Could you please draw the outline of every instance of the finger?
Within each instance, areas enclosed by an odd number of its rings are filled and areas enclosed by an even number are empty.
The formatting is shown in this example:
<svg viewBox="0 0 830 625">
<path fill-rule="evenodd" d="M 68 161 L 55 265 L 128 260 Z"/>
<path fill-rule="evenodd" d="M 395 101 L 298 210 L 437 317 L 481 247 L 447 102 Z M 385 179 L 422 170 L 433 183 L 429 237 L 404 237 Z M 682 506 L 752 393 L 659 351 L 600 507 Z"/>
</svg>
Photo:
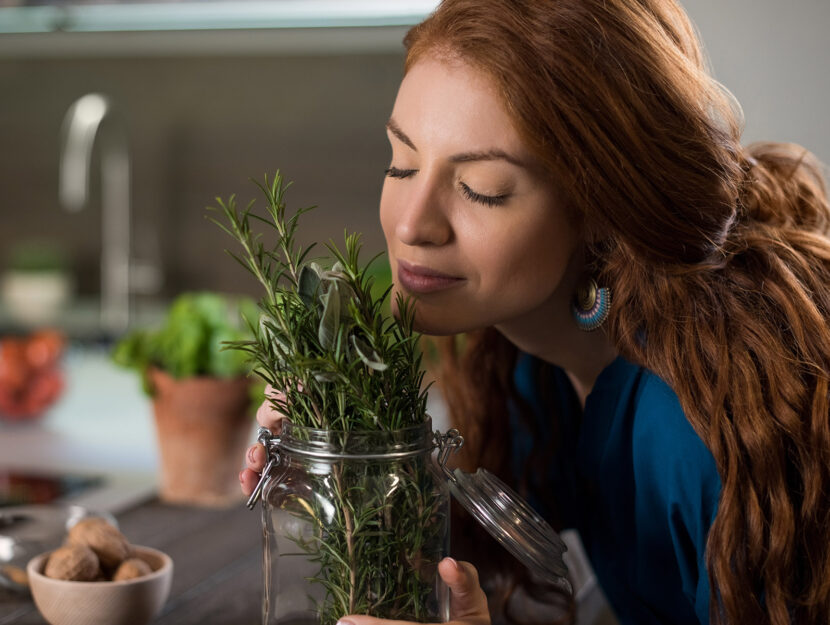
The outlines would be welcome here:
<svg viewBox="0 0 830 625">
<path fill-rule="evenodd" d="M 382 619 L 364 615 L 347 615 L 338 620 L 336 625 L 419 625 L 417 624 L 405 621 Z"/>
<path fill-rule="evenodd" d="M 284 417 L 284 415 L 275 409 L 271 404 L 270 400 L 266 400 L 257 410 L 256 419 L 261 426 L 269 429 L 274 434 L 279 434 L 281 430 L 281 422 Z"/>
<path fill-rule="evenodd" d="M 451 591 L 450 612 L 451 619 L 482 619 L 489 620 L 489 614 L 486 596 L 480 586 L 477 571 L 473 565 L 467 562 L 458 562 L 451 558 L 445 558 L 439 563 L 438 572 Z"/>
<path fill-rule="evenodd" d="M 453 621 L 464 620 L 469 624 L 478 625 L 488 625 L 490 620 L 486 597 L 479 584 L 477 571 L 472 564 L 465 562 L 457 562 L 451 558 L 445 558 L 439 564 L 438 570 L 443 580 L 451 590 L 451 603 L 450 616 Z M 347 615 L 338 620 L 337 625 L 415 625 L 404 621 L 380 619 L 364 615 Z"/>
<path fill-rule="evenodd" d="M 242 492 L 246 496 L 250 496 L 253 492 L 259 480 L 259 474 L 245 467 L 239 474 L 239 479 Z"/>
<path fill-rule="evenodd" d="M 267 456 L 265 448 L 261 443 L 256 443 L 248 448 L 245 459 L 246 467 L 255 473 L 261 473 L 267 462 Z"/>
</svg>

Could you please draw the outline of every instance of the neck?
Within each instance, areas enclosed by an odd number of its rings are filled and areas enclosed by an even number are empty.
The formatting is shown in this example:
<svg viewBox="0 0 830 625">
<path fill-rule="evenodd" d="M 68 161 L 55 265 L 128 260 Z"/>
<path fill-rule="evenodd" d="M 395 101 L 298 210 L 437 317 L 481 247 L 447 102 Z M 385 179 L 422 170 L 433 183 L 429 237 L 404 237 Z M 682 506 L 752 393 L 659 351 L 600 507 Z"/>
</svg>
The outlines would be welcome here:
<svg viewBox="0 0 830 625">
<path fill-rule="evenodd" d="M 509 322 L 496 327 L 503 335 L 521 350 L 563 369 L 571 381 L 583 408 L 587 397 L 601 371 L 617 357 L 618 353 L 603 327 L 591 332 L 580 330 L 571 314 L 570 307 L 571 294 L 575 291 L 576 280 L 563 280 L 562 284 L 546 303 L 517 319 L 513 319 Z"/>
<path fill-rule="evenodd" d="M 599 375 L 618 355 L 617 351 L 611 345 L 609 350 L 592 354 L 592 362 L 583 364 L 582 370 L 578 371 L 573 368 L 569 369 L 566 365 L 561 365 L 573 386 L 581 406 L 584 410 L 587 398 L 591 391 Z"/>
</svg>

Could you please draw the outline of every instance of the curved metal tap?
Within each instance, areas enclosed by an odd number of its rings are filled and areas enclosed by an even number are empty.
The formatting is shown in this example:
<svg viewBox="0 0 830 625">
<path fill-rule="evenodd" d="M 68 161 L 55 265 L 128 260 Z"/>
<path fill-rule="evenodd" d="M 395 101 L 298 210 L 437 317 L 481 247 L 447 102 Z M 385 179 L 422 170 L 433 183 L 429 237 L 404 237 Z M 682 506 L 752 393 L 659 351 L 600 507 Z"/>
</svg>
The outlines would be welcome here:
<svg viewBox="0 0 830 625">
<path fill-rule="evenodd" d="M 101 134 L 101 198 L 102 202 L 101 283 L 101 322 L 104 330 L 117 334 L 127 329 L 130 317 L 130 268 L 131 264 L 130 183 L 130 169 L 126 133 L 123 127 L 117 126 Z M 111 101 L 102 94 L 92 93 L 84 96 L 71 105 L 63 121 L 59 176 L 59 197 L 63 206 L 70 212 L 78 212 L 88 204 L 91 173 L 92 152 L 101 124 L 112 112 Z"/>
</svg>

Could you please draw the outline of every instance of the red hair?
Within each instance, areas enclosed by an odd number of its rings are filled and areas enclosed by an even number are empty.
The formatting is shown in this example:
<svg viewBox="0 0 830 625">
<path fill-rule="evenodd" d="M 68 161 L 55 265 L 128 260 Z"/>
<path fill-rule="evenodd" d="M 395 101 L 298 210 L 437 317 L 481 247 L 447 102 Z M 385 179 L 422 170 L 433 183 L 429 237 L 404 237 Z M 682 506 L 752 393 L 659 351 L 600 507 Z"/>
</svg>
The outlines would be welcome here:
<svg viewBox="0 0 830 625">
<path fill-rule="evenodd" d="M 519 132 L 555 180 L 568 207 L 583 225 L 590 268 L 613 293 L 614 305 L 606 327 L 621 355 L 655 372 L 675 390 L 688 419 L 715 458 L 723 484 L 718 513 L 707 540 L 712 623 L 828 624 L 830 620 L 830 329 L 830 270 L 829 209 L 820 163 L 803 148 L 790 144 L 740 145 L 742 118 L 735 100 L 708 74 L 695 32 L 684 11 L 672 0 L 444 0 L 433 15 L 406 35 L 407 68 L 426 55 L 459 59 L 491 76 Z M 505 339 L 491 329 L 468 336 L 468 354 L 496 353 L 506 357 L 483 362 L 460 354 L 446 341 L 443 383 L 455 421 L 470 434 L 466 463 L 495 467 L 506 475 L 504 455 L 489 444 L 483 432 L 506 431 L 504 393 L 509 393 L 513 357 Z"/>
</svg>

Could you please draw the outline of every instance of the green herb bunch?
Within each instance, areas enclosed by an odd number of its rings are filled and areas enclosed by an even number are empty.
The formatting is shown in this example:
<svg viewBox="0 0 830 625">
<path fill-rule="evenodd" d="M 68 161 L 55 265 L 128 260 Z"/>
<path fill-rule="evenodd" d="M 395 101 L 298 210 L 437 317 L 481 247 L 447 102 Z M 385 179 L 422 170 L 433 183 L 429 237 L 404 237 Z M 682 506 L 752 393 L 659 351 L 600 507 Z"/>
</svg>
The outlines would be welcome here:
<svg viewBox="0 0 830 625">
<path fill-rule="evenodd" d="M 233 342 L 233 346 L 248 353 L 255 364 L 255 370 L 265 381 L 284 392 L 284 398 L 272 398 L 273 406 L 297 425 L 342 431 L 361 430 L 391 430 L 422 423 L 426 420 L 426 389 L 422 390 L 423 375 L 417 335 L 413 331 L 413 310 L 406 299 L 397 294 L 398 319 L 386 313 L 390 286 L 379 297 L 372 294 L 374 279 L 367 270 L 377 256 L 364 267 L 359 265 L 360 235 L 346 234 L 344 254 L 331 242 L 327 246 L 335 262 L 325 269 L 320 259 L 308 259 L 313 245 L 303 249 L 295 240 L 298 218 L 311 208 L 301 209 L 288 218 L 283 194 L 288 186 L 277 172 L 272 180 L 257 184 L 267 198 L 268 219 L 253 213 L 253 201 L 243 210 L 237 209 L 235 197 L 216 201 L 228 224 L 213 220 L 241 244 L 244 254 L 228 252 L 264 286 L 265 294 L 259 303 L 262 313 L 253 340 Z M 264 224 L 278 236 L 274 247 L 266 250 L 261 234 L 252 230 L 252 223 Z"/>
<path fill-rule="evenodd" d="M 394 445 L 396 433 L 428 422 L 418 337 L 413 331 L 414 312 L 408 301 L 397 294 L 398 318 L 389 313 L 390 286 L 377 295 L 369 268 L 374 259 L 364 266 L 359 263 L 360 236 L 346 233 L 344 253 L 330 242 L 328 260 L 310 257 L 313 246 L 302 248 L 295 239 L 299 216 L 311 209 L 301 209 L 288 217 L 284 197 L 287 186 L 278 172 L 273 178 L 257 184 L 267 198 L 266 218 L 253 212 L 254 201 L 239 210 L 234 196 L 212 208 L 225 218 L 213 220 L 242 246 L 242 254 L 228 252 L 260 282 L 266 294 L 261 298 L 259 323 L 252 324 L 253 340 L 233 342 L 234 347 L 247 353 L 254 364 L 254 371 L 284 395 L 268 398 L 274 408 L 288 417 L 293 435 L 303 437 L 303 427 L 327 431 L 342 451 L 372 432 L 387 434 Z M 446 548 L 446 493 L 436 492 L 433 466 L 427 453 L 410 459 L 366 462 L 334 461 L 327 472 L 317 466 L 303 477 L 312 495 L 283 492 L 272 518 L 266 509 L 266 576 L 269 557 L 298 556 L 320 567 L 318 572 L 307 578 L 316 602 L 316 620 L 323 625 L 332 625 L 346 613 L 368 613 L 379 617 L 422 621 L 439 618 L 436 607 L 437 565 Z M 297 525 L 281 513 L 302 520 L 306 529 L 289 538 L 296 549 L 291 553 L 271 539 L 276 524 Z M 255 225 L 265 226 L 277 239 L 267 248 Z M 266 579 L 266 604 L 278 598 L 268 597 L 269 583 Z"/>
</svg>

